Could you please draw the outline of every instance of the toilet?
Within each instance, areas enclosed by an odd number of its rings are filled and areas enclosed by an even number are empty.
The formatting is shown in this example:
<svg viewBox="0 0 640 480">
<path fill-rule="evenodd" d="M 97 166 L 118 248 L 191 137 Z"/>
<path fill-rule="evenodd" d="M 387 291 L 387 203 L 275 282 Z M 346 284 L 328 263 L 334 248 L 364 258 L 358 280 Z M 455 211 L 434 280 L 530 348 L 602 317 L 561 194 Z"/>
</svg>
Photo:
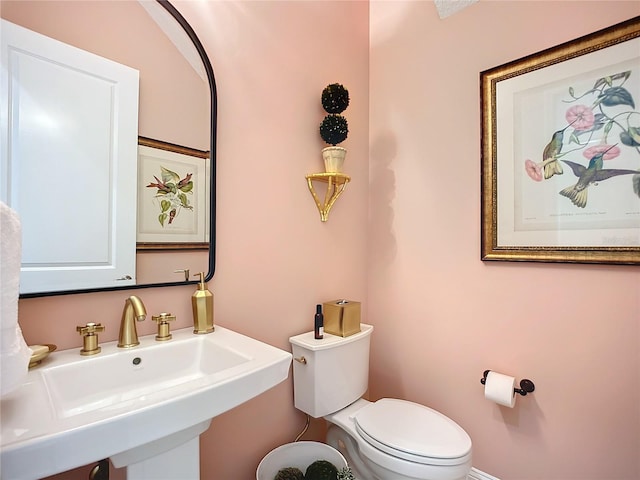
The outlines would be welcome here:
<svg viewBox="0 0 640 480">
<path fill-rule="evenodd" d="M 428 407 L 404 400 L 385 398 L 372 402 L 361 398 L 368 388 L 370 338 L 373 330 L 371 325 L 362 324 L 360 332 L 347 337 L 325 334 L 323 339 L 315 340 L 313 331 L 290 338 L 294 360 L 294 393 L 295 407 L 315 418 L 324 417 L 328 422 L 327 443 L 341 452 L 358 480 L 465 480 L 471 469 L 471 440 L 467 433 L 451 419 Z"/>
</svg>

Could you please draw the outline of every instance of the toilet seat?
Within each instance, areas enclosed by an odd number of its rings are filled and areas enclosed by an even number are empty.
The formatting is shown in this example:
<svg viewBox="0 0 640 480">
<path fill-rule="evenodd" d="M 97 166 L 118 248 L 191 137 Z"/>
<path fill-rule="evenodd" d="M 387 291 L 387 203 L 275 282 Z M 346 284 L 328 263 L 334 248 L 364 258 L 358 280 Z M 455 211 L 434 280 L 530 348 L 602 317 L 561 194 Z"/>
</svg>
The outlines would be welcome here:
<svg viewBox="0 0 640 480">
<path fill-rule="evenodd" d="M 425 406 L 404 400 L 386 398 L 367 405 L 355 413 L 353 418 L 357 432 L 366 442 L 378 449 L 394 457 L 425 465 L 458 465 L 468 461 L 471 454 L 471 440 L 466 432 L 452 420 L 438 412 Z"/>
</svg>

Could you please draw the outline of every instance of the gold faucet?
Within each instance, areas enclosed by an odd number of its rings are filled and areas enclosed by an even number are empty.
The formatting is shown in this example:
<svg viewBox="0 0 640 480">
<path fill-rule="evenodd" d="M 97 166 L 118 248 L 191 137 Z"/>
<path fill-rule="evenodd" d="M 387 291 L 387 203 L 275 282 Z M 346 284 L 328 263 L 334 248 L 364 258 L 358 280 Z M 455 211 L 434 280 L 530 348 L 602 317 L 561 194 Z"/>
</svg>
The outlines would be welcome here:
<svg viewBox="0 0 640 480">
<path fill-rule="evenodd" d="M 138 339 L 135 321 L 143 321 L 146 317 L 146 310 L 142 301 L 137 296 L 133 295 L 126 299 L 121 321 L 117 346 L 121 348 L 128 348 L 136 346 L 140 343 Z"/>
</svg>

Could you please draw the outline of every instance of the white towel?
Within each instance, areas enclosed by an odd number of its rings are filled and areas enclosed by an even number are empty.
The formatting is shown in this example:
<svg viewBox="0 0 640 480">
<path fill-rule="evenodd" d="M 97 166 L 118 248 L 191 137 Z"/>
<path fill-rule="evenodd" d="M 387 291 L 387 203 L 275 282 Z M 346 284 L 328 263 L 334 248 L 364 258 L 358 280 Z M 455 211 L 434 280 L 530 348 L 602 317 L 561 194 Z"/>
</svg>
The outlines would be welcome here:
<svg viewBox="0 0 640 480">
<path fill-rule="evenodd" d="M 17 388 L 24 380 L 27 374 L 29 362 L 32 352 L 24 340 L 18 321 L 18 309 L 19 281 L 21 261 L 21 227 L 19 218 L 16 212 L 0 201 L 0 397 Z"/>
</svg>

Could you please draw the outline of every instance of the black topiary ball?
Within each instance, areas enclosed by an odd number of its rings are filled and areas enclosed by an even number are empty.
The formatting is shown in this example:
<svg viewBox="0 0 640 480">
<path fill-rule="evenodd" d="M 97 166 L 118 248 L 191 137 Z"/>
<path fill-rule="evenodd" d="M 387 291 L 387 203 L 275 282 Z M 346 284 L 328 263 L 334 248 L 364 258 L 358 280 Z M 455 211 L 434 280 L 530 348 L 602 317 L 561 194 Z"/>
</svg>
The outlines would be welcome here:
<svg viewBox="0 0 640 480">
<path fill-rule="evenodd" d="M 327 143 L 334 146 L 346 139 L 348 134 L 348 124 L 346 119 L 344 116 L 335 114 L 329 114 L 322 121 L 319 128 L 322 139 Z"/>
<path fill-rule="evenodd" d="M 304 480 L 304 476 L 303 472 L 299 469 L 295 467 L 286 467 L 279 470 L 273 480 Z"/>
<path fill-rule="evenodd" d="M 323 91 L 321 97 L 322 105 L 326 112 L 332 114 L 337 114 L 342 112 L 349 106 L 349 94 L 347 89 L 341 84 L 336 83 L 328 85 Z"/>
<path fill-rule="evenodd" d="M 336 467 L 330 462 L 326 460 L 317 460 L 308 466 L 305 473 L 305 480 L 337 480 L 338 471 Z"/>
</svg>

